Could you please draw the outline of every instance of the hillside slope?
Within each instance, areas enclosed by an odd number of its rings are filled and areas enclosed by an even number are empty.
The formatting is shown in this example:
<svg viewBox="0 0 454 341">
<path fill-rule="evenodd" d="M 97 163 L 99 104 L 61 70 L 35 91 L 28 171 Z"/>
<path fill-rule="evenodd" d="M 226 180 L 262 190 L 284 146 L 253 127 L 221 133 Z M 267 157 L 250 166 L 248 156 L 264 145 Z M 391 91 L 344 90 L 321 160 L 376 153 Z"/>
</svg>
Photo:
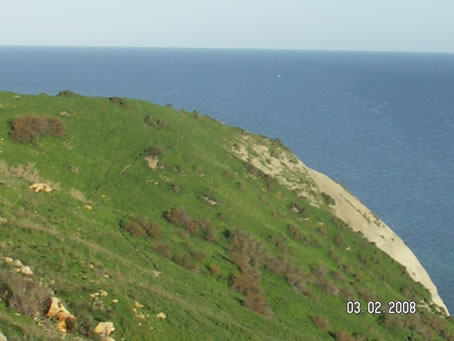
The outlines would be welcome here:
<svg viewBox="0 0 454 341">
<path fill-rule="evenodd" d="M 66 328 L 67 339 L 170 340 L 454 340 L 454 326 L 430 279 L 409 274 L 398 256 L 385 254 L 387 243 L 371 244 L 366 231 L 346 214 L 340 194 L 351 201 L 346 193 L 323 186 L 317 173 L 307 168 L 280 142 L 225 125 L 208 117 L 125 98 L 90 98 L 63 91 L 59 96 L 31 96 L 0 92 L 0 298 L 0 331 L 11 340 L 60 338 Z M 73 316 L 57 326 L 56 318 L 47 318 L 51 297 L 58 297 Z M 112 322 L 115 330 L 100 336 L 95 332 L 100 322 Z M 365 312 L 347 313 L 347 301 L 360 301 Z M 381 313 L 390 308 L 390 301 L 415 302 L 398 304 L 397 314 Z M 382 302 L 376 313 L 367 313 L 367 302 Z M 420 274 L 425 274 L 423 267 L 416 267 Z"/>
</svg>

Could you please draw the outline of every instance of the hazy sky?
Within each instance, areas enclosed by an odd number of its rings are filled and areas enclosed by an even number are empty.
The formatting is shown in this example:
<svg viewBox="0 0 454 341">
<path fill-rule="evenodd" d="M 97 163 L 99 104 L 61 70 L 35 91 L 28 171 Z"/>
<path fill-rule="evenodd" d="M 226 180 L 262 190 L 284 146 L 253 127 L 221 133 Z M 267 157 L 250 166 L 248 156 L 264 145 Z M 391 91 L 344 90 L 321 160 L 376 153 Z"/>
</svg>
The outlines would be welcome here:
<svg viewBox="0 0 454 341">
<path fill-rule="evenodd" d="M 248 48 L 348 50 L 421 51 L 448 52 L 454 53 L 454 0 L 130 0 L 126 1 L 108 0 L 21 0 L 5 1 L 1 2 L 0 45 L 129 46 L 163 47 Z"/>
</svg>

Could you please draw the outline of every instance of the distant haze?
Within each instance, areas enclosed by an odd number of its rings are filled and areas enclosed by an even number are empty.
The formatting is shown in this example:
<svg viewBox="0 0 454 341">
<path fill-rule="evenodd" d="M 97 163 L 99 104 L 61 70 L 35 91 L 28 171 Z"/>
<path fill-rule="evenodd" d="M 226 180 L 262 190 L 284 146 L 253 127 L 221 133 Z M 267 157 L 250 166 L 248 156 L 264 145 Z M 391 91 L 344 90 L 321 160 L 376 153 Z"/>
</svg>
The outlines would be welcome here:
<svg viewBox="0 0 454 341">
<path fill-rule="evenodd" d="M 76 1 L 50 0 L 32 1 L 28 0 L 2 1 L 2 18 L 0 22 L 0 45 L 94 46 L 231 48 L 296 49 L 442 52 L 454 53 L 454 19 L 454 1 L 448 0 L 283 0 L 133 0 L 126 1 L 106 0 L 80 0 Z"/>
</svg>

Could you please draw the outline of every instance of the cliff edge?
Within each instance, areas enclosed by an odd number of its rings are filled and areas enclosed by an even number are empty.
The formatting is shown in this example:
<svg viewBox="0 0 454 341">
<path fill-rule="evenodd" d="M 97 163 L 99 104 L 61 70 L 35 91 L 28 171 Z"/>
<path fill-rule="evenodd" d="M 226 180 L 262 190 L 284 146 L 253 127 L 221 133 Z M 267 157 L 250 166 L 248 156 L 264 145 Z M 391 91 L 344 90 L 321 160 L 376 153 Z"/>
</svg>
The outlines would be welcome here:
<svg viewBox="0 0 454 341">
<path fill-rule="evenodd" d="M 329 205 L 336 216 L 346 222 L 354 231 L 362 233 L 365 238 L 405 267 L 413 280 L 422 284 L 430 292 L 433 303 L 449 316 L 449 311 L 441 298 L 435 285 L 427 272 L 414 254 L 397 234 L 374 214 L 353 195 L 340 184 L 323 174 L 308 167 L 287 150 L 276 157 L 273 152 L 272 142 L 268 147 L 263 142 L 255 140 L 254 136 L 244 131 L 242 144 L 237 144 L 234 151 L 237 156 L 265 173 L 273 176 L 280 182 L 304 197 L 314 206 L 322 206 L 324 196 L 335 200 Z"/>
</svg>

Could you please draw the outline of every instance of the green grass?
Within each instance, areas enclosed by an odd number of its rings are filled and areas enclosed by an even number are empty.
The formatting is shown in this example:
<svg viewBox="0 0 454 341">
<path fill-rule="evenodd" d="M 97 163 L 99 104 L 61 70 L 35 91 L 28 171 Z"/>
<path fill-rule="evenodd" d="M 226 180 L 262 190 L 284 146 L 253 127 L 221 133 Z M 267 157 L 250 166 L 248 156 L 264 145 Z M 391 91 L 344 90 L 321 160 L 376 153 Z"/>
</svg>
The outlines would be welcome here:
<svg viewBox="0 0 454 341">
<path fill-rule="evenodd" d="M 126 99 L 126 105 L 112 102 L 107 98 L 34 96 L 0 92 L 0 217 L 7 220 L 0 224 L 0 255 L 19 259 L 34 270 L 33 278 L 62 298 L 70 311 L 93 330 L 98 321 L 113 321 L 116 329 L 112 336 L 117 340 L 335 340 L 337 332 L 344 331 L 357 340 L 422 340 L 448 340 L 454 333 L 453 321 L 419 308 L 415 316 L 398 316 L 394 326 L 377 315 L 368 314 L 350 315 L 346 313 L 346 293 L 364 302 L 371 298 L 384 302 L 410 299 L 430 301 L 430 295 L 422 286 L 412 281 L 402 267 L 353 230 L 335 224 L 327 203 L 323 208 L 313 207 L 287 188 L 278 184 L 270 188 L 261 176 L 250 175 L 245 162 L 238 159 L 232 151 L 232 144 L 241 141 L 245 132 L 222 124 L 211 118 L 183 112 L 141 101 Z M 298 291 L 288 284 L 285 275 L 265 269 L 263 255 L 259 265 L 246 265 L 260 272 L 259 284 L 270 312 L 266 317 L 244 308 L 245 295 L 231 288 L 232 277 L 242 270 L 232 262 L 228 234 L 236 230 L 248 231 L 251 239 L 263 245 L 264 255 L 290 264 L 305 276 L 305 292 Z M 21 144 L 10 139 L 11 120 L 30 114 L 60 118 L 65 125 L 66 135 L 62 138 L 52 136 L 42 137 L 34 144 Z M 3 299 L 0 303 L 0 328 L 11 340 L 42 334 L 44 339 L 56 336 L 56 322 L 48 328 L 38 327 L 31 316 L 19 316 Z M 209 220 L 217 237 L 217 241 L 206 241 L 201 231 L 193 235 L 165 219 L 164 213 L 174 208 L 183 208 L 193 221 Z M 120 220 L 133 216 L 142 216 L 161 225 L 160 239 L 133 235 L 120 227 Z M 159 244 L 170 244 L 173 254 L 195 262 L 196 270 L 189 270 L 154 250 Z M 32 182 L 31 169 L 39 175 L 40 180 L 58 189 L 48 193 L 36 193 L 27 188 Z M 272 147 L 275 155 L 290 152 L 277 141 L 250 134 L 252 140 Z M 157 169 L 149 168 L 144 158 L 151 147 L 161 147 Z M 305 238 L 301 241 L 293 240 L 288 231 L 288 224 L 296 226 Z M 320 330 L 313 322 L 313 316 L 325 316 L 330 326 Z M 144 305 L 142 319 L 133 311 L 135 300 Z M 305 209 L 304 218 L 290 209 L 295 202 Z M 109 293 L 96 301 L 89 296 L 102 289 Z M 221 268 L 218 275 L 212 275 L 208 268 L 213 262 Z M 327 271 L 317 277 L 313 269 L 321 264 Z M 149 124 L 150 118 L 166 123 L 160 126 Z M 28 173 L 21 173 L 17 165 L 28 165 Z M 342 273 L 343 280 L 332 278 L 331 272 Z M 165 321 L 154 316 L 162 311 L 168 316 Z M 216 201 L 218 205 L 210 205 L 204 200 L 205 196 Z M 77 327 L 69 333 L 75 337 L 80 336 Z M 74 198 L 75 190 L 80 191 L 84 197 Z M 197 252 L 203 252 L 206 257 L 193 258 Z M 179 185 L 179 193 L 172 190 L 173 185 Z M 155 278 L 153 271 L 162 272 Z"/>
</svg>

